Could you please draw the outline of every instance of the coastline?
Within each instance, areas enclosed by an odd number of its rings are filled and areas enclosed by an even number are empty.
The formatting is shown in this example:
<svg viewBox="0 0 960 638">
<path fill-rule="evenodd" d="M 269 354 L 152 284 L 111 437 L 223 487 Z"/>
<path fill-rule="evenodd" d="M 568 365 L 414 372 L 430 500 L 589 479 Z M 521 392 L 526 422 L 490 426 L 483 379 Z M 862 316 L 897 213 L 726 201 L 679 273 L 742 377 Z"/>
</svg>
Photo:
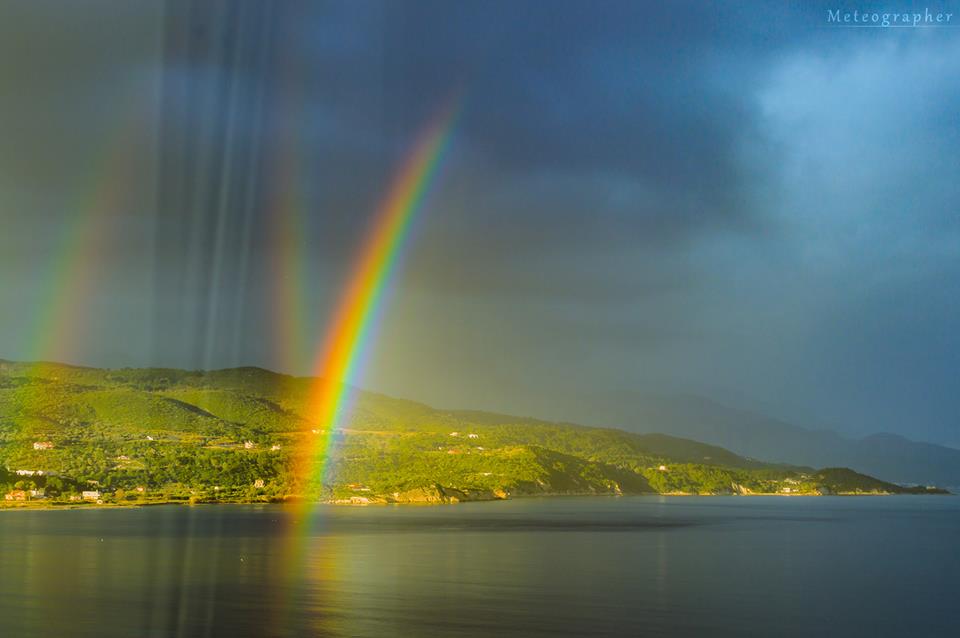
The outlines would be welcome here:
<svg viewBox="0 0 960 638">
<path fill-rule="evenodd" d="M 866 492 L 839 492 L 830 494 L 808 493 L 753 493 L 745 494 L 731 493 L 725 494 L 684 492 L 623 494 L 607 493 L 573 492 L 512 495 L 505 497 L 435 500 L 393 500 L 381 499 L 362 502 L 345 499 L 332 499 L 318 500 L 313 504 L 342 507 L 401 506 L 439 506 L 473 502 L 491 502 L 540 498 L 571 498 L 594 497 L 614 498 L 636 496 L 679 498 L 700 497 L 815 497 L 834 496 L 847 498 L 854 497 L 911 496 L 954 496 L 955 494 L 946 490 L 931 491 L 923 493 Z M 120 509 L 136 509 L 161 506 L 193 506 L 268 505 L 286 505 L 303 502 L 302 498 L 288 497 L 275 499 L 227 500 L 161 500 L 142 502 L 114 503 L 109 502 L 97 503 L 81 503 L 69 501 L 50 501 L 0 502 L 0 512 L 9 511 Z"/>
</svg>

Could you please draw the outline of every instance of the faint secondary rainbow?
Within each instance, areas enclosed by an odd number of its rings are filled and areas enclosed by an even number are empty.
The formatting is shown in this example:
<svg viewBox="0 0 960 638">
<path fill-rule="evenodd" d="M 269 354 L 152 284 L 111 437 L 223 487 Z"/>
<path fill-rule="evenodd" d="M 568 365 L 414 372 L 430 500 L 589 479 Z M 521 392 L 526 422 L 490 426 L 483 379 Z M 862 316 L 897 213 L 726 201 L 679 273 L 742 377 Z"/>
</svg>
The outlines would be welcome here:
<svg viewBox="0 0 960 638">
<path fill-rule="evenodd" d="M 376 318 L 409 236 L 412 223 L 421 208 L 450 142 L 459 110 L 459 99 L 453 98 L 438 113 L 418 138 L 414 147 L 396 174 L 389 190 L 378 208 L 358 255 L 356 263 L 325 337 L 323 347 L 314 369 L 317 380 L 310 397 L 309 408 L 310 419 L 317 429 L 317 440 L 308 446 L 298 466 L 299 475 L 308 481 L 323 481 L 334 432 L 347 403 L 350 385 L 356 381 L 375 329 Z"/>
<path fill-rule="evenodd" d="M 274 320 L 278 327 L 276 335 L 278 350 L 282 367 L 287 370 L 299 370 L 301 364 L 309 360 L 301 353 L 308 351 L 305 326 L 306 310 L 304 303 L 306 284 L 306 263 L 304 243 L 306 221 L 304 213 L 307 207 L 304 202 L 301 169 L 302 157 L 291 141 L 287 141 L 280 153 L 278 177 L 278 191 L 274 199 L 271 217 L 277 221 L 273 230 L 274 236 L 275 303 L 276 313 Z"/>
<path fill-rule="evenodd" d="M 61 227 L 54 253 L 45 270 L 43 282 L 38 288 L 42 296 L 36 305 L 31 333 L 27 341 L 28 356 L 35 361 L 48 360 L 71 362 L 74 346 L 81 341 L 85 330 L 86 310 L 91 302 L 97 275 L 102 265 L 104 245 L 109 237 L 113 218 L 119 206 L 127 197 L 131 162 L 129 157 L 136 120 L 128 116 L 125 123 L 117 127 L 100 149 L 100 155 L 93 157 L 89 163 L 88 179 L 83 179 L 75 198 L 76 205 L 69 219 Z"/>
<path fill-rule="evenodd" d="M 271 164 L 273 168 L 273 191 L 270 203 L 269 214 L 271 235 L 274 314 L 272 318 L 276 350 L 280 367 L 289 372 L 302 373 L 301 366 L 309 364 L 312 350 L 309 344 L 307 307 L 308 291 L 308 265 L 306 243 L 308 232 L 308 218 L 311 208 L 306 188 L 307 158 L 304 146 L 302 131 L 305 115 L 302 105 L 305 101 L 301 79 L 306 72 L 296 61 L 285 60 L 274 71 L 279 77 L 280 95 L 276 153 Z"/>
</svg>

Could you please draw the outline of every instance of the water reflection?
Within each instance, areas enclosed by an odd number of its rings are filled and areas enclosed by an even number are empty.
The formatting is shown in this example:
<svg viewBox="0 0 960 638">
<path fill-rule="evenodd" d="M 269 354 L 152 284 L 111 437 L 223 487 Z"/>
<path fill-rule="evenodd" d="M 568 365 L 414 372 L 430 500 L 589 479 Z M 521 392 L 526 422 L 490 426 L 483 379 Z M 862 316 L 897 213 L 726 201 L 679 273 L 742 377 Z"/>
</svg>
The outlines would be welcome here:
<svg viewBox="0 0 960 638">
<path fill-rule="evenodd" d="M 308 525 L 298 527 L 291 511 L 273 506 L 162 507 L 122 510 L 0 512 L 0 636 L 414 636 L 698 635 L 817 635 L 839 631 L 846 635 L 951 635 L 960 625 L 951 592 L 960 568 L 954 545 L 960 531 L 960 507 L 955 499 L 906 499 L 564 499 L 426 508 L 319 508 Z M 892 551 L 911 537 L 910 552 Z"/>
</svg>

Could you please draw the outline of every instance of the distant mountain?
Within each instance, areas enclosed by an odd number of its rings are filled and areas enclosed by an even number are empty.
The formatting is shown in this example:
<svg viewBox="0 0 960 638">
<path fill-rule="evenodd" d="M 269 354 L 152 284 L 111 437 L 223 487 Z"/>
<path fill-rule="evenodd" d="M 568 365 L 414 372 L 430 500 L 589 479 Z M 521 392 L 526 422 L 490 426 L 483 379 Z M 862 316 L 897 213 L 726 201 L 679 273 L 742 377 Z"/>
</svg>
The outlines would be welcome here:
<svg viewBox="0 0 960 638">
<path fill-rule="evenodd" d="M 921 489 L 908 490 L 847 469 L 815 469 L 766 463 L 735 454 L 721 447 L 658 433 L 644 434 L 473 411 L 439 410 L 423 404 L 355 389 L 337 431 L 324 434 L 310 418 L 312 379 L 292 377 L 252 367 L 207 372 L 166 369 L 107 370 L 52 364 L 0 363 L 0 490 L 8 490 L 13 503 L 35 493 L 70 503 L 87 496 L 115 504 L 154 502 L 281 500 L 294 497 L 355 503 L 432 502 L 507 498 L 521 495 L 662 493 L 667 494 L 749 494 L 926 493 Z M 323 463 L 298 464 L 303 452 L 322 457 Z"/>
<path fill-rule="evenodd" d="M 894 434 L 877 434 L 860 439 L 847 438 L 831 431 L 807 429 L 787 422 L 748 411 L 732 408 L 698 397 L 642 397 L 633 402 L 628 414 L 605 417 L 630 431 L 643 432 L 661 432 L 721 446 L 738 454 L 774 462 L 808 466 L 843 466 L 891 481 L 902 483 L 960 486 L 960 450 L 934 444 L 914 441 Z"/>
</svg>

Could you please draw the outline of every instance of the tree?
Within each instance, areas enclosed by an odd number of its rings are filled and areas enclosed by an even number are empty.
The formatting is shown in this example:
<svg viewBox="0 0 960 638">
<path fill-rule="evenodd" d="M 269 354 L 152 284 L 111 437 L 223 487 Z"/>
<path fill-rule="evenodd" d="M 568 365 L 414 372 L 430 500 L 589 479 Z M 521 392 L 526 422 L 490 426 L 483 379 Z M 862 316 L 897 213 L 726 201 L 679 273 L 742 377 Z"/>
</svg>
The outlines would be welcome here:
<svg viewBox="0 0 960 638">
<path fill-rule="evenodd" d="M 63 491 L 64 486 L 61 478 L 52 476 L 47 478 L 46 483 L 46 489 L 49 496 L 59 496 Z"/>
</svg>

